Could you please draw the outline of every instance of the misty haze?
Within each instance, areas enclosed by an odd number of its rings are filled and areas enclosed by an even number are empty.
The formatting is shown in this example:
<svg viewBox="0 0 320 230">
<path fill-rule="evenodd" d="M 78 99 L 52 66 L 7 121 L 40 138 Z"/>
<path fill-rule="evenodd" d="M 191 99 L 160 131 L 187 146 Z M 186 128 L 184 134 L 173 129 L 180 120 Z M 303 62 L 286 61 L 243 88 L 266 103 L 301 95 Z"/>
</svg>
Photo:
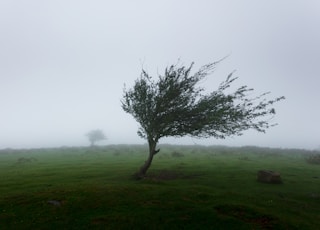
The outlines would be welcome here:
<svg viewBox="0 0 320 230">
<path fill-rule="evenodd" d="M 246 4 L 233 1 L 226 3 L 206 1 L 185 3 L 179 0 L 174 4 L 164 1 L 158 3 L 121 1 L 117 3 L 104 3 L 97 1 L 89 4 L 82 1 L 59 1 L 52 3 L 37 1 L 13 3 L 9 1 L 2 1 L 0 9 L 1 32 L 0 73 L 1 80 L 0 99 L 1 108 L 0 131 L 0 148 L 31 148 L 87 145 L 86 133 L 93 129 L 102 129 L 108 137 L 108 141 L 100 144 L 146 143 L 136 135 L 137 126 L 134 120 L 122 111 L 120 102 L 124 84 L 131 85 L 140 75 L 142 67 L 152 76 L 161 75 L 166 67 L 180 60 L 185 65 L 195 62 L 195 70 L 203 65 L 230 55 L 204 83 L 207 90 L 214 91 L 232 70 L 239 79 L 233 87 L 244 85 L 254 88 L 257 94 L 269 91 L 275 96 L 285 95 L 287 100 L 276 105 L 277 113 L 273 122 L 280 124 L 264 134 L 248 131 L 243 136 L 224 140 L 183 138 L 162 140 L 163 143 L 243 146 L 250 145 L 269 147 L 315 149 L 319 147 L 319 107 L 315 102 L 320 95 L 318 90 L 319 80 L 317 69 L 320 53 L 318 25 L 320 21 L 318 14 L 319 4 L 314 1 L 298 2 L 283 1 L 279 3 L 273 2 L 263 4 L 250 1 Z"/>
<path fill-rule="evenodd" d="M 57 229 L 61 228 L 82 229 L 164 229 L 198 228 L 209 229 L 312 229 L 319 223 L 320 187 L 320 110 L 317 101 L 320 97 L 318 68 L 320 59 L 320 4 L 317 0 L 295 1 L 217 1 L 213 0 L 137 1 L 122 0 L 113 2 L 97 0 L 16 1 L 2 0 L 0 4 L 0 178 L 0 229 Z"/>
</svg>

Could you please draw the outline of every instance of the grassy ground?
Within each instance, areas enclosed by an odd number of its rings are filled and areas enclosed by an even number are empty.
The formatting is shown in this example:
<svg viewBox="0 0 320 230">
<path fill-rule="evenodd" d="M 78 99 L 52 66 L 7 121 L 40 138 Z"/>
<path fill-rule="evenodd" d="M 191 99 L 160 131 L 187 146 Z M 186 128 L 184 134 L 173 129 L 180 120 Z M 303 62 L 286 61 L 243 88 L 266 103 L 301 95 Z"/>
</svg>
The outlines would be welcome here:
<svg viewBox="0 0 320 230">
<path fill-rule="evenodd" d="M 0 229 L 175 229 L 320 229 L 320 165 L 307 163 L 306 158 L 311 152 L 295 150 L 262 149 L 253 147 L 239 148 L 188 146 L 162 146 L 161 151 L 155 158 L 147 179 L 138 181 L 132 180 L 131 175 L 136 171 L 146 158 L 147 146 L 127 146 L 123 145 L 93 149 L 83 148 L 72 148 L 29 150 L 4 150 L 0 152 Z M 280 172 L 284 184 L 263 184 L 256 181 L 257 170 L 266 169 Z"/>
</svg>

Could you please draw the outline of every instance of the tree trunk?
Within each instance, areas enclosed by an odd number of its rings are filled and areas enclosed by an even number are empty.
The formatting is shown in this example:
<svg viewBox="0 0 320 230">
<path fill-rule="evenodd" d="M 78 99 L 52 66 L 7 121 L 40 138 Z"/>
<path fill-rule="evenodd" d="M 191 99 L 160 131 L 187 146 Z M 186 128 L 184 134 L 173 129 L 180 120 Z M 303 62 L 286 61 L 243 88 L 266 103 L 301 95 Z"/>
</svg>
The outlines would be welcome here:
<svg viewBox="0 0 320 230">
<path fill-rule="evenodd" d="M 154 155 L 160 151 L 160 150 L 161 149 L 157 150 L 156 149 L 157 142 L 152 139 L 150 139 L 148 140 L 149 148 L 149 154 L 148 158 L 138 172 L 134 174 L 134 178 L 137 179 L 143 179 L 146 175 L 147 170 L 148 170 L 151 165 Z"/>
</svg>

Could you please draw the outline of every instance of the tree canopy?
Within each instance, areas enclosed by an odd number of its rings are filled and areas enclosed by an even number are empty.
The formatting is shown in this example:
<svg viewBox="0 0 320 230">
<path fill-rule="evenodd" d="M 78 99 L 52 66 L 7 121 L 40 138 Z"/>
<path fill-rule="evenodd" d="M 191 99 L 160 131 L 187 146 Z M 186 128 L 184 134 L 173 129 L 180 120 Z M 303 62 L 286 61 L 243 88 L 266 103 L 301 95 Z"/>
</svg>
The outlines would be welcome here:
<svg viewBox="0 0 320 230">
<path fill-rule="evenodd" d="M 227 76 L 226 80 L 220 83 L 217 90 L 204 95 L 204 88 L 199 86 L 200 82 L 213 72 L 218 62 L 214 62 L 203 66 L 193 74 L 191 73 L 194 63 L 189 66 L 171 65 L 165 69 L 164 75 L 159 75 L 157 82 L 143 69 L 140 78 L 136 80 L 132 89 L 124 89 L 124 93 L 122 101 L 122 107 L 124 111 L 132 115 L 140 125 L 138 133 L 139 136 L 148 140 L 149 146 L 149 158 L 157 153 L 155 149 L 160 138 L 171 136 L 180 137 L 188 135 L 195 137 L 208 137 L 223 138 L 234 135 L 242 135 L 244 130 L 254 129 L 260 132 L 264 132 L 270 127 L 276 124 L 270 124 L 271 119 L 275 113 L 275 109 L 271 106 L 275 103 L 285 98 L 281 97 L 269 100 L 265 99 L 269 92 L 250 98 L 253 90 L 245 85 L 238 88 L 232 92 L 228 93 L 227 90 L 236 79 L 232 73 Z M 140 170 L 140 174 L 145 174 L 150 164 L 145 171 Z"/>
<path fill-rule="evenodd" d="M 102 130 L 98 129 L 97 130 L 93 130 L 87 133 L 86 135 L 88 138 L 90 142 L 91 146 L 94 146 L 95 142 L 105 140 L 106 138 L 106 137 Z"/>
</svg>

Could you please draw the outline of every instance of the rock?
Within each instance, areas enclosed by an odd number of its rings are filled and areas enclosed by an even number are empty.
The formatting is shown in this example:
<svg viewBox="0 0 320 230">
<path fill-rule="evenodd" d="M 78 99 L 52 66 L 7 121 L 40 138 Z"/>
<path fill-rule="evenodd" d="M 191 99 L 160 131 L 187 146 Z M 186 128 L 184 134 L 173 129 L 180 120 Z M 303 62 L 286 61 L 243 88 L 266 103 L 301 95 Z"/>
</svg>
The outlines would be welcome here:
<svg viewBox="0 0 320 230">
<path fill-rule="evenodd" d="M 258 181 L 263 183 L 278 184 L 282 183 L 281 176 L 280 178 L 280 173 L 269 170 L 259 170 L 257 175 L 257 179 Z"/>
<path fill-rule="evenodd" d="M 58 206 L 58 207 L 62 205 L 62 202 L 57 200 L 48 200 L 47 203 L 54 206 Z"/>
</svg>

